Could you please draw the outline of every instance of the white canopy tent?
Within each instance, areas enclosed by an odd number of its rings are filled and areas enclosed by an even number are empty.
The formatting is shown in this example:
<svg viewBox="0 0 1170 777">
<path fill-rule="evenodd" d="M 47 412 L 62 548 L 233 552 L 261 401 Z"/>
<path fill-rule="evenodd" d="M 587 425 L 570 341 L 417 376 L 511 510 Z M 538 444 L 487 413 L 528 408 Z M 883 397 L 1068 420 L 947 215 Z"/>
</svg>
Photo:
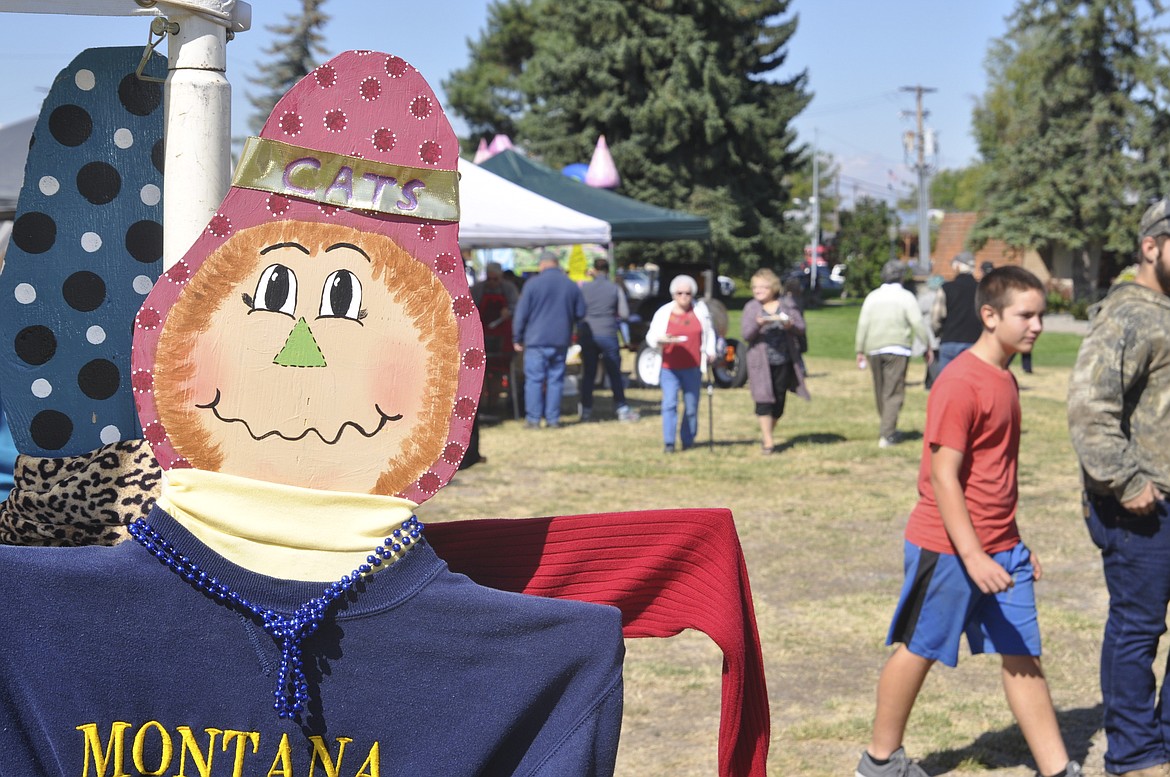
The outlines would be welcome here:
<svg viewBox="0 0 1170 777">
<path fill-rule="evenodd" d="M 36 116 L 14 122 L 0 127 L 0 260 L 5 257 L 12 230 L 11 219 L 14 215 L 21 186 L 31 137 L 36 121 Z"/>
<path fill-rule="evenodd" d="M 36 117 L 30 117 L 0 127 L 0 218 L 6 217 L 15 211 L 17 199 L 21 185 L 31 137 L 36 121 Z"/>
<path fill-rule="evenodd" d="M 604 221 L 571 209 L 511 182 L 464 159 L 459 159 L 461 211 L 459 241 L 462 248 L 486 248 L 521 247 L 586 243 L 608 244 L 611 240 L 610 225 Z"/>
</svg>

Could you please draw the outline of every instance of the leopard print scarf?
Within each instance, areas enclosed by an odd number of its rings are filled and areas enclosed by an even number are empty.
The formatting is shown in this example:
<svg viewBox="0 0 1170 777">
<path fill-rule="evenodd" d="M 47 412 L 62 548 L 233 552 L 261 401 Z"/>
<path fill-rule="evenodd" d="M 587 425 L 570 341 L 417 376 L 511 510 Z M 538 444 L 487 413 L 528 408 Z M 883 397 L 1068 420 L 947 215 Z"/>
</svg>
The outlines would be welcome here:
<svg viewBox="0 0 1170 777">
<path fill-rule="evenodd" d="M 127 537 L 126 524 L 148 514 L 160 489 L 162 472 L 145 440 L 120 441 L 83 455 L 66 458 L 42 458 L 19 455 L 13 472 L 14 486 L 6 501 L 0 504 L 0 544 L 34 546 L 114 545 Z"/>
</svg>

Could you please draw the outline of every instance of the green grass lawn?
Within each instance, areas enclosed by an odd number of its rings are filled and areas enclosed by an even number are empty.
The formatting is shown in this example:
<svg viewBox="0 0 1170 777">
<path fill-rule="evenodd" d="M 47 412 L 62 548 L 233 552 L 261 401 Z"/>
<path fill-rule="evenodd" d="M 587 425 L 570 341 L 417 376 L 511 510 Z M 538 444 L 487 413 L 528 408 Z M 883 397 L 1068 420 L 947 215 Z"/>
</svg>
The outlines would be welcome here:
<svg viewBox="0 0 1170 777">
<path fill-rule="evenodd" d="M 915 502 L 927 397 L 921 359 L 911 366 L 899 427 L 909 437 L 907 443 L 880 450 L 871 378 L 853 365 L 853 336 L 860 305 L 836 302 L 808 312 L 810 351 L 807 356 L 811 402 L 791 397 L 777 429 L 777 453 L 760 456 L 758 424 L 748 388 L 718 390 L 702 398 L 697 449 L 664 456 L 658 389 L 631 387 L 626 396 L 643 417 L 637 424 L 616 423 L 609 390 L 595 394 L 594 423 L 576 423 L 574 397 L 566 397 L 562 429 L 533 431 L 513 419 L 483 424 L 481 450 L 488 462 L 464 471 L 418 511 L 423 522 L 484 517 L 518 517 L 681 507 L 723 506 L 732 510 L 749 570 L 773 716 L 769 774 L 818 777 L 850 774 L 869 735 L 877 675 L 889 652 L 884 638 L 902 581 L 902 535 L 907 515 Z M 1079 337 L 1049 332 L 1038 341 L 1035 374 L 1025 376 L 1016 364 L 1023 418 L 1019 468 L 1019 522 L 1024 539 L 1044 563 L 1044 579 L 1037 587 L 1045 654 L 1044 662 L 1063 733 L 1073 756 L 1086 762 L 1088 777 L 1103 775 L 1098 654 L 1107 601 L 1099 559 L 1081 520 L 1079 469 L 1068 437 L 1065 396 Z M 707 777 L 715 772 L 722 655 L 709 638 L 689 630 L 671 639 L 628 639 L 622 738 L 617 773 L 623 777 Z M 906 748 L 931 774 L 958 777 L 1027 777 L 1033 774 L 1027 748 L 1003 697 L 995 657 L 972 657 L 963 652 L 958 668 L 933 670 L 910 720 Z M 731 308 L 731 335 L 738 335 L 742 303 Z"/>
<path fill-rule="evenodd" d="M 861 304 L 859 300 L 831 301 L 822 307 L 805 311 L 809 343 L 809 355 L 835 359 L 855 359 L 854 337 Z M 1034 349 L 1034 363 L 1055 367 L 1072 367 L 1082 338 L 1075 334 L 1050 332 L 1041 336 Z M 739 338 L 742 306 L 729 311 L 729 336 Z"/>
<path fill-rule="evenodd" d="M 857 306 L 831 306 L 810 312 L 811 350 L 807 357 L 811 402 L 791 397 L 777 430 L 778 453 L 760 456 L 758 426 L 748 388 L 719 390 L 702 399 L 698 449 L 664 456 L 658 389 L 631 388 L 626 395 L 643 419 L 635 424 L 616 423 L 609 391 L 598 391 L 593 408 L 599 423 L 576 423 L 574 397 L 566 397 L 562 429 L 533 431 L 513 419 L 484 425 L 480 449 L 489 462 L 464 471 L 418 511 L 422 521 L 713 506 L 732 510 L 748 567 L 763 649 L 772 716 L 771 774 L 828 777 L 850 773 L 869 735 L 877 675 L 889 652 L 884 638 L 902 581 L 902 532 L 914 503 L 926 404 L 921 361 L 911 367 L 900 424 L 909 442 L 880 450 L 870 375 L 852 365 L 851 342 Z M 1107 602 L 1097 549 L 1091 544 L 1080 515 L 1079 470 L 1068 436 L 1065 403 L 1069 370 L 1055 363 L 1072 357 L 1068 347 L 1039 352 L 1034 375 L 1017 372 L 1024 420 L 1020 454 L 1019 520 L 1024 539 L 1044 563 L 1044 581 L 1037 587 L 1046 668 L 1063 733 L 1074 757 L 1088 761 L 1087 776 L 1101 777 L 1100 693 L 1097 682 L 1099 643 Z M 626 700 L 618 772 L 623 777 L 707 777 L 714 773 L 722 656 L 709 638 L 692 631 L 670 639 L 629 639 L 625 667 Z M 971 657 L 964 652 L 958 668 L 932 670 L 910 722 L 906 745 L 931 774 L 955 777 L 1026 777 L 1033 774 L 1026 746 L 1006 706 L 994 657 Z M 1075 336 L 1049 339 L 1048 344 L 1073 343 Z"/>
</svg>

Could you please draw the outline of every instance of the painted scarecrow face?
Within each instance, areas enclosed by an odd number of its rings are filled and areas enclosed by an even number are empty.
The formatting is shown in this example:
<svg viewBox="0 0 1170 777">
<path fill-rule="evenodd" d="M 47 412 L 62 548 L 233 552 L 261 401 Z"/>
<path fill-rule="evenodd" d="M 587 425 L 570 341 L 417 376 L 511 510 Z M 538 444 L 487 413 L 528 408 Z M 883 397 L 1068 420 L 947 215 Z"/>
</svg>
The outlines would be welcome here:
<svg viewBox="0 0 1170 777">
<path fill-rule="evenodd" d="M 434 274 L 388 237 L 339 225 L 298 221 L 278 221 L 240 230 L 208 256 L 177 299 L 161 330 L 153 384 L 159 415 L 177 453 L 198 468 L 310 488 L 389 494 L 400 492 L 442 456 L 459 377 L 458 329 L 449 294 Z"/>
</svg>

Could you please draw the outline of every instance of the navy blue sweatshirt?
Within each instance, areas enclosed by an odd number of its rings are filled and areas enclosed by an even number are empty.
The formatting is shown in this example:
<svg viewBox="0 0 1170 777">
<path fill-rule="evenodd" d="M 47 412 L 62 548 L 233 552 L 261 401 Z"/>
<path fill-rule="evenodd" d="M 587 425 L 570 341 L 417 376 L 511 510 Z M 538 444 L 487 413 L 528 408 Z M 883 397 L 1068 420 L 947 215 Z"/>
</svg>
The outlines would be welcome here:
<svg viewBox="0 0 1170 777">
<path fill-rule="evenodd" d="M 622 641 L 619 611 L 610 607 L 506 593 L 480 586 L 449 570 L 424 541 L 345 600 L 306 643 L 304 653 L 310 700 L 300 721 L 281 720 L 272 708 L 280 650 L 254 621 L 195 589 L 132 540 L 113 547 L 51 548 L 0 547 L 0 597 L 5 603 L 4 628 L 0 630 L 0 774 L 27 777 L 136 777 L 147 774 L 223 777 L 334 775 L 344 776 L 612 775 L 620 726 Z M 322 584 L 270 578 L 237 567 L 202 545 L 157 507 L 149 523 L 182 553 L 252 602 L 287 613 L 321 592 Z"/>
</svg>

